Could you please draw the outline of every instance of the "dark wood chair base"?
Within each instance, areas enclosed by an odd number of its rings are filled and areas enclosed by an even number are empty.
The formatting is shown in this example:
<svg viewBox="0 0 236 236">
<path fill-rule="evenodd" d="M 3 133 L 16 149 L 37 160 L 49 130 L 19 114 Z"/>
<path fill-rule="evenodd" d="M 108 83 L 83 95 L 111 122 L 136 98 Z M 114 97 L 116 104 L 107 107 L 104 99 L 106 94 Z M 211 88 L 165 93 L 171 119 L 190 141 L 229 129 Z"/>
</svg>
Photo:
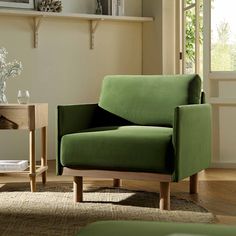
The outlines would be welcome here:
<svg viewBox="0 0 236 236">
<path fill-rule="evenodd" d="M 191 176 L 190 177 L 190 194 L 197 194 L 198 192 L 198 174 L 198 173 Z"/>
<path fill-rule="evenodd" d="M 121 179 L 113 179 L 113 187 L 118 188 L 120 188 L 122 184 L 122 183 Z"/>
<path fill-rule="evenodd" d="M 74 201 L 77 202 L 82 202 L 83 200 L 83 178 L 81 177 L 74 177 L 73 185 L 74 191 Z"/>
</svg>

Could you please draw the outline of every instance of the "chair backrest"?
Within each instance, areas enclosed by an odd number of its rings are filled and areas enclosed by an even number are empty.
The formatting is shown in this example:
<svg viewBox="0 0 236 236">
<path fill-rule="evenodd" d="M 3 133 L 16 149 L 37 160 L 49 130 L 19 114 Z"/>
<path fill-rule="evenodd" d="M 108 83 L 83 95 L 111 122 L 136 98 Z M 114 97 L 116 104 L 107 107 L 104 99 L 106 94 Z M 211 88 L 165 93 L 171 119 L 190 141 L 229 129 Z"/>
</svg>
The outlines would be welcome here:
<svg viewBox="0 0 236 236">
<path fill-rule="evenodd" d="M 172 126 L 174 117 L 174 108 L 180 105 L 195 104 L 199 104 L 201 99 L 201 78 L 197 75 L 176 75 L 170 76 L 166 75 L 142 76 L 135 76 L 108 76 L 104 78 L 99 102 L 99 106 L 104 109 L 135 124 L 142 125 L 159 125 Z"/>
</svg>

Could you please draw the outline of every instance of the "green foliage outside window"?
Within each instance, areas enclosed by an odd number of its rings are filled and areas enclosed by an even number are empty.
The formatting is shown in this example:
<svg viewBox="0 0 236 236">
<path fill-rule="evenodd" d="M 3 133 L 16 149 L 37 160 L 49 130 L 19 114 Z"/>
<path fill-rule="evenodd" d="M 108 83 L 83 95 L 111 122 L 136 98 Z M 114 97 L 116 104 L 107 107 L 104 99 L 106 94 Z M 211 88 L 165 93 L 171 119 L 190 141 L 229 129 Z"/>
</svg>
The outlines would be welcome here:
<svg viewBox="0 0 236 236">
<path fill-rule="evenodd" d="M 236 34 L 235 36 L 235 40 L 232 40 L 232 34 L 229 22 L 223 21 L 216 26 L 217 29 L 212 38 L 211 47 L 211 69 L 214 71 L 236 71 Z M 195 71 L 194 67 L 195 63 L 195 30 L 196 22 L 195 7 L 192 8 L 185 11 L 185 67 L 186 69 L 185 73 L 194 73 Z M 200 36 L 199 41 L 201 47 L 203 43 L 203 1 L 205 0 L 200 0 L 200 13 L 199 20 Z M 195 0 L 185 0 L 185 6 L 187 7 L 195 3 Z M 214 10 L 214 0 L 212 0 L 212 10 Z M 202 50 L 200 53 L 202 62 Z"/>
<path fill-rule="evenodd" d="M 187 70 L 190 70 L 190 72 L 194 72 L 195 54 L 195 30 L 196 22 L 195 7 L 188 10 L 186 10 L 185 15 L 185 47 L 186 51 L 185 54 L 186 64 Z M 203 1 L 201 0 L 200 3 L 200 15 L 199 19 L 200 35 L 199 42 L 201 46 L 203 42 Z M 188 6 L 195 3 L 195 1 L 193 0 L 185 0 L 185 6 Z"/>
<path fill-rule="evenodd" d="M 229 22 L 223 21 L 217 26 L 216 32 L 212 32 L 213 36 L 212 40 L 211 57 L 211 69 L 214 71 L 236 71 L 236 34 L 234 42 L 232 39 L 231 30 Z M 196 22 L 195 7 L 185 11 L 185 53 L 186 73 L 194 73 L 195 69 L 194 70 L 195 60 L 195 28 Z M 204 0 L 200 0 L 200 13 L 199 20 L 200 36 L 199 41 L 201 47 L 203 43 L 203 4 Z M 185 6 L 189 6 L 195 3 L 196 0 L 185 0 Z M 212 0 L 212 9 L 214 12 L 214 1 L 217 0 Z M 202 62 L 202 50 L 200 53 L 201 57 Z"/>
<path fill-rule="evenodd" d="M 217 27 L 217 36 L 215 42 L 212 43 L 212 70 L 215 71 L 236 71 L 236 46 L 235 42 L 230 42 L 231 31 L 229 23 L 225 21 L 222 21 Z"/>
</svg>

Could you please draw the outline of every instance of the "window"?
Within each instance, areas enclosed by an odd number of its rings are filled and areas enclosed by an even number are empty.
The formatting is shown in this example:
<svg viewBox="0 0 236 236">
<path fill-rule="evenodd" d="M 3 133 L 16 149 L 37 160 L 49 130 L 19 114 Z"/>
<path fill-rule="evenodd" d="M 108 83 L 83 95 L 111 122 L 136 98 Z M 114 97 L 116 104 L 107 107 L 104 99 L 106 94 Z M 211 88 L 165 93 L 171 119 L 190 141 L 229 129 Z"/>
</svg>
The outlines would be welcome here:
<svg viewBox="0 0 236 236">
<path fill-rule="evenodd" d="M 202 68 L 202 58 L 203 58 L 202 54 L 203 26 L 203 0 L 182 0 L 182 52 L 183 50 L 182 57 L 182 72 L 185 74 L 190 74 L 197 73 L 202 74 L 203 69 Z"/>
<path fill-rule="evenodd" d="M 228 0 L 224 1 L 220 0 L 212 0 L 211 5 L 211 71 L 236 71 L 236 23 L 235 18 L 236 0 Z"/>
</svg>

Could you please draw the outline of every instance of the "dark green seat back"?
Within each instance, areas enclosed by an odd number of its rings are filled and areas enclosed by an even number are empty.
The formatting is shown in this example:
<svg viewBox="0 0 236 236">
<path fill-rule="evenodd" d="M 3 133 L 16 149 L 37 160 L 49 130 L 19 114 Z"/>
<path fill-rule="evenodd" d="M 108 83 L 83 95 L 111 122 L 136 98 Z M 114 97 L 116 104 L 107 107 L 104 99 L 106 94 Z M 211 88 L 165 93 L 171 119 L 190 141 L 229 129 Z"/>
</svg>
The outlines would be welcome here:
<svg viewBox="0 0 236 236">
<path fill-rule="evenodd" d="M 100 107 L 135 124 L 142 125 L 159 125 L 172 126 L 174 117 L 174 108 L 180 105 L 195 104 L 200 104 L 201 84 L 201 78 L 197 75 L 177 75 L 169 76 L 165 75 L 145 76 L 133 76 L 108 76 L 104 78 L 99 104 Z"/>
</svg>

